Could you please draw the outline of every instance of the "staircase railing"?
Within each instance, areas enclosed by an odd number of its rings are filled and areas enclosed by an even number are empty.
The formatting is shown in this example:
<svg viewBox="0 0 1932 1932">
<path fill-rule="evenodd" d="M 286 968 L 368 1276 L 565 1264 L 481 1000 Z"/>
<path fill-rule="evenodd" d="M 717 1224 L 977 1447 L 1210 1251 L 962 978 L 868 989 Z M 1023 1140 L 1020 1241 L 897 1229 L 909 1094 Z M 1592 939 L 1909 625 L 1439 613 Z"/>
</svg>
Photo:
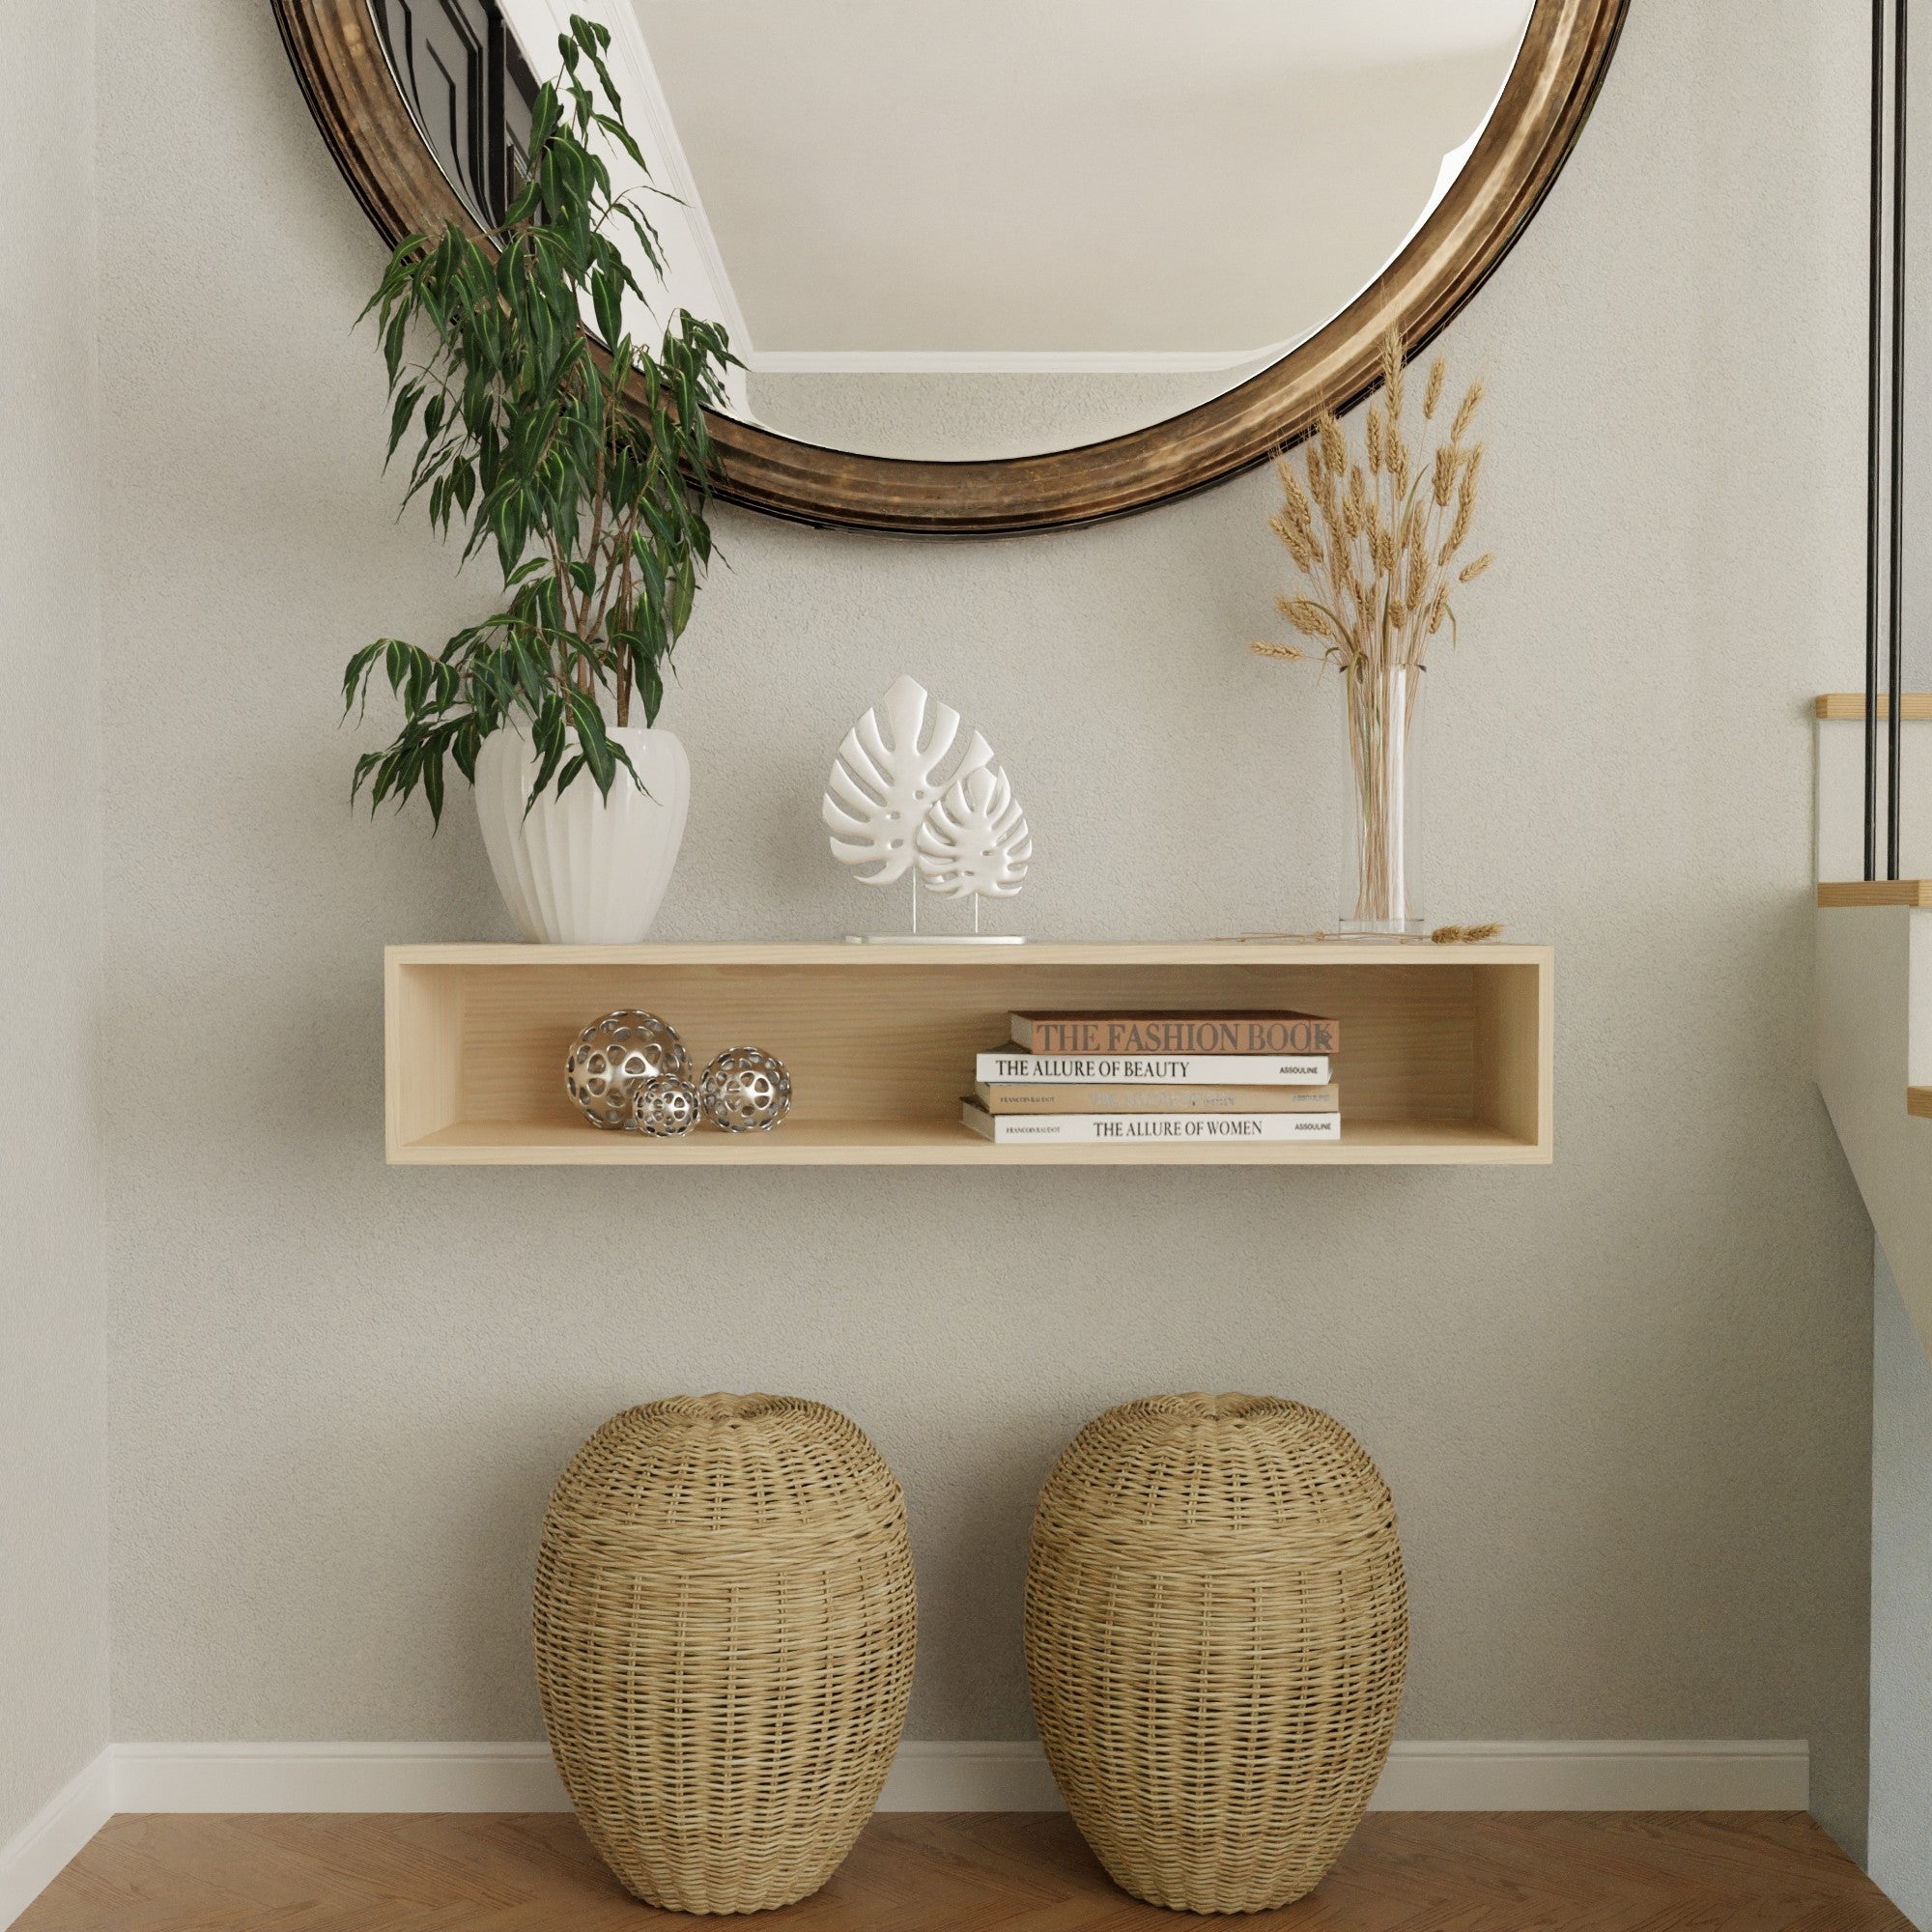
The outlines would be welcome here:
<svg viewBox="0 0 1932 1932">
<path fill-rule="evenodd" d="M 1881 682 L 1881 630 L 1885 635 L 1887 879 L 1897 880 L 1900 875 L 1903 656 L 1902 563 L 1905 458 L 1905 327 L 1909 0 L 1893 0 L 1889 60 L 1888 64 L 1887 0 L 1873 0 L 1869 241 L 1867 586 L 1863 768 L 1863 877 L 1877 879 L 1878 744 Z M 1889 297 L 1889 369 L 1887 383 L 1887 281 Z M 1887 273 L 1887 199 L 1889 203 L 1889 277 Z M 1890 127 L 1887 123 L 1889 64 L 1890 76 Z M 1889 478 L 1881 449 L 1889 441 Z"/>
</svg>

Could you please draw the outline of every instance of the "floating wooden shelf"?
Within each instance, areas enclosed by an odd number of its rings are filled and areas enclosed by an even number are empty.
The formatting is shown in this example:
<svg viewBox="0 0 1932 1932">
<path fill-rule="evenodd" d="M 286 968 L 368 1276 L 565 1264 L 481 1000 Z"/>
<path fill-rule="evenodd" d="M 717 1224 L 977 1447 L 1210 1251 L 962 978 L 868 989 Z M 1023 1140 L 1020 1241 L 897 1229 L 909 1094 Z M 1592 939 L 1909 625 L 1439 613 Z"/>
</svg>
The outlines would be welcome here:
<svg viewBox="0 0 1932 1932">
<path fill-rule="evenodd" d="M 609 948 L 469 945 L 389 948 L 385 961 L 387 1154 L 391 1163 L 681 1165 L 864 1164 L 1062 1165 L 1124 1164 L 1547 1163 L 1551 1157 L 1552 954 L 1547 947 L 1210 943 L 1043 945 L 1005 948 L 822 944 L 691 944 Z M 973 1055 L 1006 1043 L 1009 1013 L 1020 1009 L 1255 1009 L 1285 1006 L 1342 1021 L 1340 1142 L 1146 1145 L 993 1145 L 958 1123 L 959 1097 L 972 1090 Z M 563 1091 L 562 1065 L 573 1036 L 604 1011 L 641 1007 L 672 1022 L 699 1063 L 727 1045 L 758 1044 L 785 1060 L 794 1083 L 793 1115 L 771 1134 L 731 1135 L 706 1128 L 669 1142 L 596 1129 L 580 1117 Z"/>
</svg>

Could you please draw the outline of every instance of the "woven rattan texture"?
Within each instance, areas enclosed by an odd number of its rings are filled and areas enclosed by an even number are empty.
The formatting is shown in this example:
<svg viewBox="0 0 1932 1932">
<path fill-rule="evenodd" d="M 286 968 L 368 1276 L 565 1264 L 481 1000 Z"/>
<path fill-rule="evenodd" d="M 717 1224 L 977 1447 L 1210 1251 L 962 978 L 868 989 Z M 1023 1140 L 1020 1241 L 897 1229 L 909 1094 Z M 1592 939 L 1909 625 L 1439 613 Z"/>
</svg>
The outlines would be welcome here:
<svg viewBox="0 0 1932 1932">
<path fill-rule="evenodd" d="M 901 1491 L 883 1459 L 852 1421 L 823 1405 L 786 1397 L 718 1395 L 655 1402 L 614 1416 L 582 1446 L 556 1486 L 545 1521 L 532 1622 L 537 1679 L 553 1754 L 580 1819 L 599 1853 L 629 1890 L 660 1908 L 697 1913 L 752 1912 L 787 1904 L 817 1890 L 843 1859 L 879 1799 L 908 1707 L 915 1651 L 914 1581 Z"/>
<path fill-rule="evenodd" d="M 1075 1822 L 1116 1883 L 1147 1902 L 1191 1912 L 1248 1912 L 1285 1905 L 1317 1886 L 1359 1822 L 1387 1756 L 1404 1682 L 1407 1635 L 1406 1593 L 1392 1499 L 1374 1463 L 1345 1428 L 1321 1412 L 1283 1399 L 1188 1394 L 1128 1403 L 1091 1421 L 1063 1454 L 1038 1500 L 1027 1583 L 1025 1643 L 1034 1705 L 1049 1762 Z"/>
</svg>

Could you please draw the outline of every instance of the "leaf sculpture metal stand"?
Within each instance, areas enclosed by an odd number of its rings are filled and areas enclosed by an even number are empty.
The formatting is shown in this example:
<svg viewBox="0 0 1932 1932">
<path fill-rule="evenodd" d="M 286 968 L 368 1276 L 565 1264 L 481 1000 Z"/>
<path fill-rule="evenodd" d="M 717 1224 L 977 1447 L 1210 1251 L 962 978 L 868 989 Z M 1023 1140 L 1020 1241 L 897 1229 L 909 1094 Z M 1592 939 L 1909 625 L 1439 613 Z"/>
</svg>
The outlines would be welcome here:
<svg viewBox="0 0 1932 1932">
<path fill-rule="evenodd" d="M 982 897 L 1011 897 L 1019 891 L 1033 851 L 1030 830 L 1005 771 L 994 763 L 991 747 L 976 728 L 955 762 L 951 761 L 962 718 L 908 676 L 900 675 L 847 733 L 835 759 L 820 815 L 831 833 L 831 853 L 865 884 L 887 887 L 909 875 L 913 881 L 912 938 L 930 943 L 1023 943 L 1017 936 L 980 934 L 978 908 Z M 969 935 L 921 935 L 917 924 L 921 885 L 943 897 L 973 899 L 975 930 Z M 906 935 L 865 935 L 903 941 Z"/>
</svg>

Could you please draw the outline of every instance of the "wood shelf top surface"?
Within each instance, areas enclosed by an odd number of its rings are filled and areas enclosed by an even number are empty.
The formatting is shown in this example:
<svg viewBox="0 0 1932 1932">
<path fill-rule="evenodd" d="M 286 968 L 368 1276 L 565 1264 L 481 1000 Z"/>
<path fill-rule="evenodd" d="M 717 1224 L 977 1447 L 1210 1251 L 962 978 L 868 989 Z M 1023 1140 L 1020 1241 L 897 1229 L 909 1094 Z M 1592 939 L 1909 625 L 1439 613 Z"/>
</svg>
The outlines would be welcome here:
<svg viewBox="0 0 1932 1932">
<path fill-rule="evenodd" d="M 1079 942 L 1035 941 L 1022 946 L 956 946 L 831 941 L 662 942 L 631 946 L 564 946 L 479 943 L 396 945 L 385 949 L 385 956 L 398 966 L 514 967 L 737 966 L 869 968 L 877 966 L 989 969 L 1066 966 L 1201 965 L 1220 966 L 1499 966 L 1550 964 L 1554 950 L 1547 946 L 1492 943 L 1436 945 L 1311 940 L 1293 941 Z"/>
<path fill-rule="evenodd" d="M 1548 1151 L 1492 1127 L 1463 1122 L 1350 1121 L 1345 1115 L 1342 1140 L 1329 1142 L 1124 1146 L 1094 1143 L 999 1144 L 984 1139 L 955 1122 L 931 1119 L 874 1121 L 793 1119 L 769 1133 L 728 1135 L 703 1127 L 680 1139 L 665 1140 L 551 1122 L 463 1121 L 397 1147 L 393 1158 L 418 1164 L 582 1164 L 644 1166 L 903 1164 L 910 1165 L 1267 1165 L 1458 1162 L 1548 1163 Z"/>
</svg>

